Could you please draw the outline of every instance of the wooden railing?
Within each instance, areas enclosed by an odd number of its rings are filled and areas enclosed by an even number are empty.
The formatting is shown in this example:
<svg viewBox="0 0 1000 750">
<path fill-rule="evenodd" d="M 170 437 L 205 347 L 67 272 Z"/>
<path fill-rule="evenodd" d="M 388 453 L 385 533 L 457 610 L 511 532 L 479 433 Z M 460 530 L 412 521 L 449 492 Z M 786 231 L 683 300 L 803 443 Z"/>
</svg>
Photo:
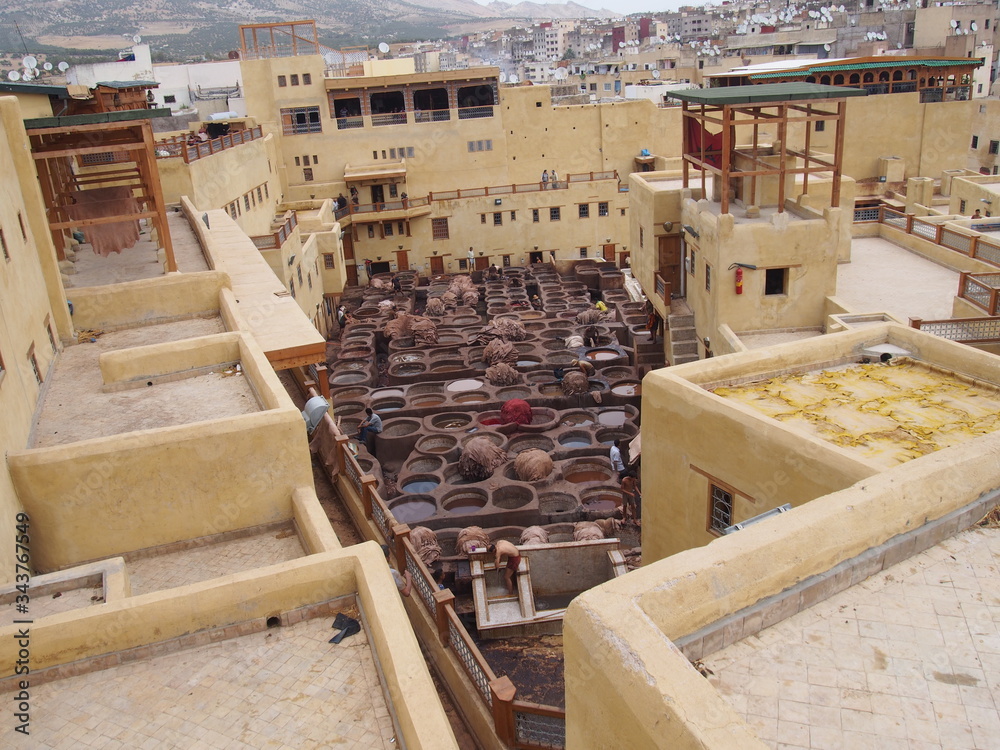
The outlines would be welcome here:
<svg viewBox="0 0 1000 750">
<path fill-rule="evenodd" d="M 377 491 L 375 477 L 364 474 L 349 446 L 349 438 L 341 433 L 328 414 L 323 420 L 323 428 L 333 431 L 338 449 L 338 467 L 346 479 L 362 499 L 365 515 L 376 527 L 384 542 L 394 548 L 397 568 L 409 572 L 412 580 L 411 598 L 420 603 L 435 624 L 437 634 L 442 644 L 453 653 L 475 691 L 491 712 L 497 737 L 510 747 L 526 750 L 555 750 L 565 747 L 565 711 L 561 708 L 516 700 L 516 688 L 507 676 L 497 677 L 455 611 L 453 593 L 448 589 L 441 589 L 409 540 L 409 526 L 396 523 L 388 506 Z"/>
<path fill-rule="evenodd" d="M 186 164 L 195 161 L 262 137 L 262 128 L 258 126 L 253 128 L 234 132 L 221 137 L 197 143 L 189 143 L 187 138 L 177 136 L 156 142 L 154 148 L 157 158 L 169 158 L 182 157 Z"/>
<path fill-rule="evenodd" d="M 1000 297 L 1000 273 L 984 273 L 976 274 L 964 272 L 960 274 L 959 291 L 957 296 L 968 301 L 991 316 L 1000 315 L 1000 305 L 998 305 L 998 297 Z"/>
<path fill-rule="evenodd" d="M 608 171 L 580 173 L 567 175 L 555 182 L 537 182 L 473 188 L 433 192 L 429 194 L 430 200 L 452 200 L 466 198 L 508 195 L 514 193 L 536 192 L 546 190 L 566 189 L 569 183 L 588 182 L 603 180 L 618 180 L 617 170 Z"/>
<path fill-rule="evenodd" d="M 280 248 L 292 233 L 297 224 L 297 215 L 295 211 L 288 211 L 285 215 L 282 223 L 279 228 L 269 235 L 253 236 L 251 239 L 257 248 L 263 250 Z"/>
<path fill-rule="evenodd" d="M 1000 342 L 1000 317 L 985 317 L 981 318 L 970 318 L 935 320 L 925 320 L 918 318 L 910 318 L 911 327 L 957 342 L 972 344 L 979 343 L 995 343 Z"/>
<path fill-rule="evenodd" d="M 915 235 L 933 243 L 996 267 L 1000 268 L 1000 245 L 984 235 L 975 231 L 975 224 L 968 233 L 949 227 L 943 223 L 932 222 L 882 205 L 877 208 L 856 209 L 854 213 L 854 223 L 877 223 L 887 225 L 911 235 Z"/>
</svg>

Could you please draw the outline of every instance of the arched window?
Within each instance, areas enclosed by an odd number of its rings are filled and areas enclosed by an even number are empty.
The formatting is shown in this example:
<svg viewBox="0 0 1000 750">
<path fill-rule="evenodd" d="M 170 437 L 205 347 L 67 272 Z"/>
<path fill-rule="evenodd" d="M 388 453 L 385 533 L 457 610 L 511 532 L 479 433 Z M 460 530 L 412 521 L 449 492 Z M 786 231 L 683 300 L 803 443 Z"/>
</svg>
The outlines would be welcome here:
<svg viewBox="0 0 1000 750">
<path fill-rule="evenodd" d="M 908 70 L 908 80 L 913 81 L 915 81 L 917 77 L 917 72 L 915 69 L 912 69 Z"/>
<path fill-rule="evenodd" d="M 882 82 L 888 82 L 889 80 L 889 73 L 886 71 L 884 71 L 879 74 L 879 81 Z"/>
<path fill-rule="evenodd" d="M 864 74 L 864 79 L 863 79 L 865 83 L 869 83 L 874 82 L 874 77 L 872 73 L 869 72 Z"/>
<path fill-rule="evenodd" d="M 850 75 L 850 83 L 852 84 L 856 84 L 860 83 L 860 75 L 856 73 Z"/>
<path fill-rule="evenodd" d="M 895 81 L 902 81 L 903 79 L 903 72 L 898 70 L 893 72 L 892 76 L 892 80 Z"/>
<path fill-rule="evenodd" d="M 811 83 L 816 83 L 816 81 L 815 76 L 810 76 L 806 78 L 806 82 Z"/>
<path fill-rule="evenodd" d="M 831 80 L 829 75 L 825 75 L 820 78 L 820 83 L 824 85 L 829 85 Z"/>
<path fill-rule="evenodd" d="M 836 85 L 843 85 L 844 83 L 844 78 L 843 74 L 837 74 L 834 78 L 833 82 L 835 86 Z"/>
</svg>

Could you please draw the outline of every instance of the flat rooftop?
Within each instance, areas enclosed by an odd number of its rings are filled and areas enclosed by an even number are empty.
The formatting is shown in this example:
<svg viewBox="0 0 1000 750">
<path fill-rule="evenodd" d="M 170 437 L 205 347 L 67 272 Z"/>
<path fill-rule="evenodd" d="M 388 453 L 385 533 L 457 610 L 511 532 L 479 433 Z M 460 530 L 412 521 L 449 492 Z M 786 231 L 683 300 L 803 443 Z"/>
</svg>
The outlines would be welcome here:
<svg viewBox="0 0 1000 750">
<path fill-rule="evenodd" d="M 31 448 L 46 447 L 141 430 L 167 427 L 257 412 L 261 409 L 253 389 L 240 370 L 220 366 L 217 371 L 128 390 L 105 391 L 98 360 L 102 353 L 158 343 L 180 340 L 224 332 L 226 328 L 219 317 L 203 319 L 198 318 L 118 331 L 97 336 L 95 340 L 66 347 L 57 359 L 38 410 L 38 418 Z"/>
<path fill-rule="evenodd" d="M 707 678 L 765 742 L 777 748 L 997 748 L 1000 741 L 1000 637 L 998 633 L 996 560 L 1000 557 L 1000 529 L 973 527 L 775 625 L 701 660 L 714 673 Z"/>
<path fill-rule="evenodd" d="M 314 748 L 335 746 L 346 749 L 397 748 L 391 716 L 365 629 L 337 644 L 329 644 L 331 618 L 321 617 L 294 624 L 32 687 L 32 743 L 39 747 L 109 747 Z"/>
<path fill-rule="evenodd" d="M 740 385 L 715 388 L 713 393 L 739 402 L 788 426 L 860 454 L 865 458 L 885 467 L 890 467 L 937 450 L 969 441 L 1000 428 L 1000 387 L 903 357 L 894 359 L 890 363 L 852 364 L 800 373 L 790 373 Z"/>
<path fill-rule="evenodd" d="M 838 265 L 836 296 L 855 312 L 885 311 L 904 321 L 911 317 L 934 320 L 951 318 L 953 301 L 959 287 L 958 273 L 919 256 L 886 240 L 878 238 L 856 238 L 852 240 L 851 262 Z"/>
</svg>

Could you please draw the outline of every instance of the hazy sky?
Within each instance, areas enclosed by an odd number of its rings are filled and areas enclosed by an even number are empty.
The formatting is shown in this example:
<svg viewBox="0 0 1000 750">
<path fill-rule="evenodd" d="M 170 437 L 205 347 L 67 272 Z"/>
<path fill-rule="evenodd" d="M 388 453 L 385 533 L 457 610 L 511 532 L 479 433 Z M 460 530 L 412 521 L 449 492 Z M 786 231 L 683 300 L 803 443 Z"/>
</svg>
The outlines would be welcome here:
<svg viewBox="0 0 1000 750">
<path fill-rule="evenodd" d="M 625 15 L 633 13 L 676 10 L 680 5 L 702 5 L 696 0 L 644 0 L 575 0 L 578 4 L 595 9 L 604 9 Z M 487 5 L 489 0 L 477 0 L 480 4 Z M 513 5 L 519 0 L 504 0 Z M 544 4 L 546 0 L 533 0 Z M 554 2 L 550 4 L 563 4 L 560 2 Z"/>
</svg>

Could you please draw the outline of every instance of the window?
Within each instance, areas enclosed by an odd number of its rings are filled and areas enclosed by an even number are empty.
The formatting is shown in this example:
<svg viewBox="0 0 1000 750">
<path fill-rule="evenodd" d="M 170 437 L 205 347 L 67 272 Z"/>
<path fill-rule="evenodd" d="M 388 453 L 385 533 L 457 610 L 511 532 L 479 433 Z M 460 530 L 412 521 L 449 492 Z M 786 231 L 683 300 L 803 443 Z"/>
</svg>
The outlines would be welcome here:
<svg viewBox="0 0 1000 750">
<path fill-rule="evenodd" d="M 290 84 L 293 86 L 298 86 L 299 84 L 299 78 L 298 74 L 291 74 L 290 77 Z"/>
<path fill-rule="evenodd" d="M 825 131 L 825 126 L 826 122 L 822 120 L 815 122 L 815 132 L 821 132 Z"/>
<path fill-rule="evenodd" d="M 5 368 L 3 360 L 2 353 L 0 353 L 0 384 L 3 381 L 5 373 Z"/>
<path fill-rule="evenodd" d="M 237 217 L 237 213 L 236 204 L 235 202 L 230 204 L 229 209 L 230 216 L 234 221 Z"/>
<path fill-rule="evenodd" d="M 312 160 L 314 165 L 318 165 L 318 157 L 317 155 L 313 155 Z"/>
<path fill-rule="evenodd" d="M 171 103 L 176 103 L 176 96 L 174 95 L 164 95 L 164 103 L 170 104 Z"/>
<path fill-rule="evenodd" d="M 603 86 L 604 91 L 611 91 L 612 85 L 611 87 L 611 83 L 604 83 Z"/>
<path fill-rule="evenodd" d="M 23 241 L 27 242 L 27 235 L 26 228 L 23 217 L 20 211 L 17 214 L 19 227 L 22 238 Z"/>
<path fill-rule="evenodd" d="M 301 266 L 300 265 L 297 269 L 297 276 L 300 287 L 303 283 L 303 278 Z"/>
<path fill-rule="evenodd" d="M 301 166 L 301 157 L 295 155 L 294 160 L 296 166 Z"/>
<path fill-rule="evenodd" d="M 989 153 L 994 155 L 1000 153 L 1000 141 L 996 140 L 991 140 L 989 144 Z"/>
<path fill-rule="evenodd" d="M 309 155 L 303 155 L 302 160 L 304 161 L 302 162 L 304 166 L 310 166 L 311 163 Z"/>
<path fill-rule="evenodd" d="M 288 135 L 314 133 L 322 133 L 322 124 L 320 118 L 319 107 L 311 107 L 286 108 L 281 110 L 281 115 L 283 134 Z"/>
<path fill-rule="evenodd" d="M 609 215 L 609 204 L 606 202 L 598 202 L 598 217 L 605 217 Z"/>
<path fill-rule="evenodd" d="M 56 352 L 57 347 L 54 334 L 52 329 L 51 320 L 50 316 L 46 316 L 44 324 L 52 352 Z"/>
<path fill-rule="evenodd" d="M 765 270 L 765 295 L 783 295 L 787 293 L 787 288 L 788 268 L 770 268 Z"/>
<path fill-rule="evenodd" d="M 590 89 L 588 89 L 592 92 L 596 92 L 597 90 L 597 84 L 595 83 L 591 83 L 590 85 Z"/>
<path fill-rule="evenodd" d="M 578 217 L 582 219 L 589 218 L 589 204 L 578 204 Z"/>
<path fill-rule="evenodd" d="M 644 229 L 643 227 L 639 227 L 639 247 L 642 248 L 644 247 Z"/>
<path fill-rule="evenodd" d="M 277 82 L 279 87 L 287 87 L 287 78 L 283 75 L 279 75 L 277 78 Z"/>
<path fill-rule="evenodd" d="M 307 274 L 307 284 L 309 289 L 312 289 L 313 285 L 311 272 L 310 272 L 308 273 Z"/>
<path fill-rule="evenodd" d="M 709 530 L 720 534 L 727 528 L 732 525 L 733 494 L 729 489 L 712 483 L 710 487 L 709 508 Z"/>
<path fill-rule="evenodd" d="M 696 276 L 696 252 L 692 249 L 691 251 L 689 268 L 688 269 L 691 276 Z"/>
<path fill-rule="evenodd" d="M 256 189 L 257 201 L 259 202 L 263 202 L 262 192 L 261 187 L 258 186 Z"/>
<path fill-rule="evenodd" d="M 469 152 L 486 151 L 492 151 L 492 140 L 485 140 L 469 141 L 467 145 Z"/>
<path fill-rule="evenodd" d="M 502 219 L 503 215 L 502 212 L 495 212 L 493 215 L 493 226 L 502 226 Z"/>
<path fill-rule="evenodd" d="M 710 293 L 711 290 L 711 267 L 706 261 L 705 266 L 705 290 Z"/>
<path fill-rule="evenodd" d="M 383 227 L 383 237 L 389 237 L 393 236 L 394 231 L 392 222 L 384 222 Z"/>
<path fill-rule="evenodd" d="M 367 227 L 368 238 L 373 240 L 375 235 L 374 230 L 374 225 L 372 224 L 368 224 Z"/>
<path fill-rule="evenodd" d="M 511 263 L 510 259 L 510 255 L 503 255 L 502 258 L 502 266 L 505 267 L 510 267 Z"/>
<path fill-rule="evenodd" d="M 539 209 L 532 209 L 532 220 L 535 224 L 539 222 Z"/>
<path fill-rule="evenodd" d="M 449 239 L 449 233 L 448 218 L 437 218 L 431 220 L 432 230 L 432 239 L 436 240 Z"/>
<path fill-rule="evenodd" d="M 311 74 L 309 73 L 304 73 L 302 76 L 302 81 L 303 85 L 311 85 Z"/>
<path fill-rule="evenodd" d="M 326 253 L 324 256 L 324 269 L 331 270 L 335 269 L 335 260 L 334 255 L 330 253 Z"/>
<path fill-rule="evenodd" d="M 35 348 L 33 343 L 28 351 L 27 358 L 35 377 L 37 384 L 42 385 L 43 381 L 35 353 Z"/>
<path fill-rule="evenodd" d="M 2 229 L 0 229 L 0 249 L 2 249 L 3 256 L 5 260 L 9 262 L 11 259 L 6 241 L 5 236 Z"/>
<path fill-rule="evenodd" d="M 582 246 L 579 250 L 579 257 L 582 258 L 587 258 L 587 248 Z"/>
<path fill-rule="evenodd" d="M 264 189 L 265 197 L 268 197 L 269 199 L 269 191 L 267 183 L 264 184 Z"/>
<path fill-rule="evenodd" d="M 458 261 L 459 270 L 468 270 L 468 260 L 465 258 L 460 258 Z"/>
<path fill-rule="evenodd" d="M 243 198 L 245 206 L 245 210 L 249 211 L 250 209 L 250 204 L 249 195 L 244 195 Z"/>
<path fill-rule="evenodd" d="M 550 215 L 549 214 L 550 221 L 559 221 L 561 217 L 561 211 L 560 207 L 553 207 L 549 209 Z"/>
<path fill-rule="evenodd" d="M 967 205 L 965 200 L 960 200 L 959 213 L 961 214 L 965 214 L 967 210 Z"/>
<path fill-rule="evenodd" d="M 516 221 L 516 211 L 510 211 L 510 221 Z"/>
<path fill-rule="evenodd" d="M 481 215 L 481 224 L 486 224 L 486 214 L 484 213 L 482 214 Z"/>
<path fill-rule="evenodd" d="M 624 217 L 626 214 L 626 209 L 624 208 L 620 208 L 620 216 Z"/>
<path fill-rule="evenodd" d="M 290 294 L 294 299 L 295 297 L 295 284 L 294 279 L 293 279 L 289 281 L 289 288 Z"/>
<path fill-rule="evenodd" d="M 400 221 L 398 222 L 397 223 L 397 233 L 401 236 L 405 235 L 404 234 L 404 222 Z"/>
<path fill-rule="evenodd" d="M 303 168 L 303 181 L 314 181 L 314 176 L 312 168 Z"/>
<path fill-rule="evenodd" d="M 979 139 L 977 135 L 973 135 L 972 138 L 971 148 L 974 149 L 978 148 L 978 145 Z"/>
</svg>

